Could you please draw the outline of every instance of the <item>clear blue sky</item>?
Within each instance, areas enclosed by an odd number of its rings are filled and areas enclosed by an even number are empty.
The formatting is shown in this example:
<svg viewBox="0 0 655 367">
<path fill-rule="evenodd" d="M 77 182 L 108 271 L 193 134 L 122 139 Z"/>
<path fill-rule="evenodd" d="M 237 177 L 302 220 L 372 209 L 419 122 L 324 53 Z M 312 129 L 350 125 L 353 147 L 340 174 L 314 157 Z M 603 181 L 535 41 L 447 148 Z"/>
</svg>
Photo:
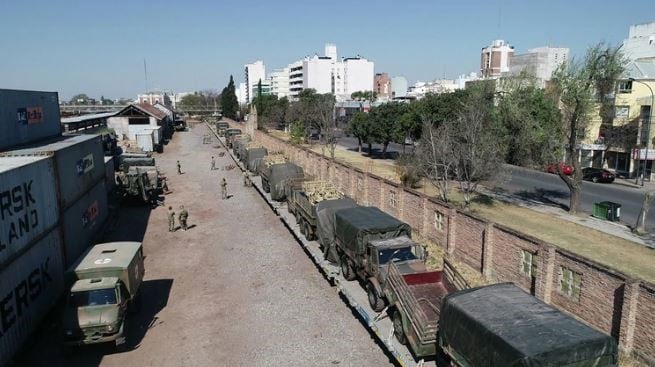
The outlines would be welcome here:
<svg viewBox="0 0 655 367">
<path fill-rule="evenodd" d="M 238 82 L 243 80 L 243 64 L 259 59 L 265 60 L 268 72 L 307 55 L 322 54 L 325 42 L 337 43 L 339 55 L 352 56 L 359 54 L 375 61 L 375 71 L 405 76 L 412 83 L 419 79 L 427 80 L 444 75 L 451 77 L 479 69 L 480 49 L 496 38 L 506 39 L 520 53 L 529 48 L 547 45 L 570 47 L 574 55 L 581 55 L 588 46 L 600 41 L 618 43 L 627 37 L 629 25 L 655 20 L 655 0 L 564 0 L 530 1 L 523 0 L 449 1 L 425 0 L 330 1 L 252 0 L 230 1 L 134 1 L 2 0 L 0 6 L 0 88 L 30 89 L 59 91 L 62 99 L 83 92 L 95 97 L 133 97 L 144 90 L 143 59 L 147 59 L 150 88 L 162 88 L 183 91 L 224 88 L 231 73 Z"/>
</svg>

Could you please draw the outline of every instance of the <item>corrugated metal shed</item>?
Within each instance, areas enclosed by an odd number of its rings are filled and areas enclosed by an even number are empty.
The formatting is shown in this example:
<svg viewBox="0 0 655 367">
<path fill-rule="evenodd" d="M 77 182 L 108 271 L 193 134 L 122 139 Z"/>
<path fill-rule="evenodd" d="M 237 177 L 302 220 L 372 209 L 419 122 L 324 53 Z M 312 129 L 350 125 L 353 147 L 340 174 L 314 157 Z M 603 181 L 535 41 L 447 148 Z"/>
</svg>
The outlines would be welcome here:
<svg viewBox="0 0 655 367">
<path fill-rule="evenodd" d="M 83 115 L 79 116 L 62 118 L 61 120 L 62 124 L 71 123 L 77 123 L 91 120 L 102 119 L 113 116 L 117 114 L 117 110 L 113 112 L 100 113 Z"/>
</svg>

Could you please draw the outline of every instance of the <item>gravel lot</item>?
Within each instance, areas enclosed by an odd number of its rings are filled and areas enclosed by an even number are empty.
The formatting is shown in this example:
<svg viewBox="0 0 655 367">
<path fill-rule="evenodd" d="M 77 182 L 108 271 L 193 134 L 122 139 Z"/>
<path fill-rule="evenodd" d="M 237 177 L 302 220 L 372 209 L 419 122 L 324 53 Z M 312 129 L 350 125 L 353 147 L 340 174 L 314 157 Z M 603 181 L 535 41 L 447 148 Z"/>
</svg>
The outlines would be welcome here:
<svg viewBox="0 0 655 367">
<path fill-rule="evenodd" d="M 218 158 L 217 143 L 202 145 L 202 135 L 209 132 L 205 125 L 199 125 L 189 131 L 177 133 L 162 155 L 156 155 L 157 163 L 167 175 L 172 193 L 166 196 L 166 206 L 151 210 L 141 207 L 122 208 L 106 240 L 143 240 L 146 254 L 146 275 L 143 310 L 131 320 L 128 340 L 131 350 L 117 355 L 109 346 L 95 346 L 77 350 L 72 356 L 65 357 L 59 347 L 54 326 L 44 328 L 19 365 L 119 366 L 391 366 L 389 359 L 322 276 L 280 221 L 252 188 L 243 188 L 240 170 L 225 171 L 220 168 L 233 162 L 228 157 Z M 189 209 L 190 231 L 167 232 L 166 208 L 170 204 L 178 211 L 181 204 Z M 229 199 L 221 201 L 219 182 L 222 177 L 227 178 Z M 217 156 L 218 171 L 209 171 L 211 155 Z M 184 175 L 175 173 L 175 159 L 181 160 Z"/>
</svg>

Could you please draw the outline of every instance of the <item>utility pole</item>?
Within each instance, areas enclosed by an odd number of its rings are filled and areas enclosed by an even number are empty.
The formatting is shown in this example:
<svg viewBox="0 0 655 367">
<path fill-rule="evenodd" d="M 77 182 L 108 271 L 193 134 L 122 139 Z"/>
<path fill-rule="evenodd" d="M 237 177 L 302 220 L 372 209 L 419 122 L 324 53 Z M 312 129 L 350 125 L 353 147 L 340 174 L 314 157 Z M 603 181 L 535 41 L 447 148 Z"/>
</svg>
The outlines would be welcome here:
<svg viewBox="0 0 655 367">
<path fill-rule="evenodd" d="M 651 94 L 651 102 L 647 124 L 646 141 L 646 148 L 644 160 L 644 166 L 642 174 L 641 182 L 641 186 L 644 187 L 644 180 L 647 170 L 648 159 L 649 151 L 651 143 L 650 132 L 652 121 L 653 109 L 655 105 L 655 95 L 652 88 L 646 83 L 629 77 L 628 81 L 639 83 L 645 85 L 649 90 Z M 638 154 L 639 160 L 637 175 L 637 181 L 639 177 L 639 168 L 641 165 L 641 151 L 640 149 Z M 651 172 L 648 172 L 650 182 L 650 176 Z M 651 168 L 652 171 L 652 165 Z"/>
<path fill-rule="evenodd" d="M 144 93 L 148 94 L 148 82 L 147 67 L 146 60 L 144 57 L 144 69 L 145 85 L 145 89 Z"/>
</svg>

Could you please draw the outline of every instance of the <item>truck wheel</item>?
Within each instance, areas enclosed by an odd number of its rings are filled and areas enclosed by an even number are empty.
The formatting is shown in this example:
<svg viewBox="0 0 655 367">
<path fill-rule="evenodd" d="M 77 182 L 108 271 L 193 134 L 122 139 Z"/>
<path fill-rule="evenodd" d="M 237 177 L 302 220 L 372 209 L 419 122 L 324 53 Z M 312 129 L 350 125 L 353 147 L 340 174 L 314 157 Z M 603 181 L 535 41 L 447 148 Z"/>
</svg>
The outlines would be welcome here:
<svg viewBox="0 0 655 367">
<path fill-rule="evenodd" d="M 356 275 L 352 266 L 349 260 L 346 255 L 343 255 L 340 262 L 341 272 L 345 279 L 349 281 L 355 280 L 356 276 Z"/>
<path fill-rule="evenodd" d="M 393 317 L 394 334 L 399 343 L 403 344 L 401 345 L 406 345 L 407 341 L 403 328 L 402 320 L 400 312 L 397 308 L 394 312 Z"/>
<path fill-rule="evenodd" d="M 385 306 L 385 301 L 383 298 L 379 297 L 375 288 L 371 282 L 368 282 L 366 287 L 369 303 L 372 308 L 375 312 L 379 312 L 383 310 Z"/>
<path fill-rule="evenodd" d="M 307 231 L 309 239 L 307 240 L 312 241 L 316 240 L 315 230 L 313 229 L 311 225 L 307 222 L 307 227 L 308 225 Z"/>
<path fill-rule="evenodd" d="M 324 258 L 330 262 L 332 263 L 336 263 L 338 258 L 339 257 L 335 255 L 333 250 L 331 250 L 329 246 L 323 245 L 322 244 L 322 249 L 324 254 Z"/>
</svg>

